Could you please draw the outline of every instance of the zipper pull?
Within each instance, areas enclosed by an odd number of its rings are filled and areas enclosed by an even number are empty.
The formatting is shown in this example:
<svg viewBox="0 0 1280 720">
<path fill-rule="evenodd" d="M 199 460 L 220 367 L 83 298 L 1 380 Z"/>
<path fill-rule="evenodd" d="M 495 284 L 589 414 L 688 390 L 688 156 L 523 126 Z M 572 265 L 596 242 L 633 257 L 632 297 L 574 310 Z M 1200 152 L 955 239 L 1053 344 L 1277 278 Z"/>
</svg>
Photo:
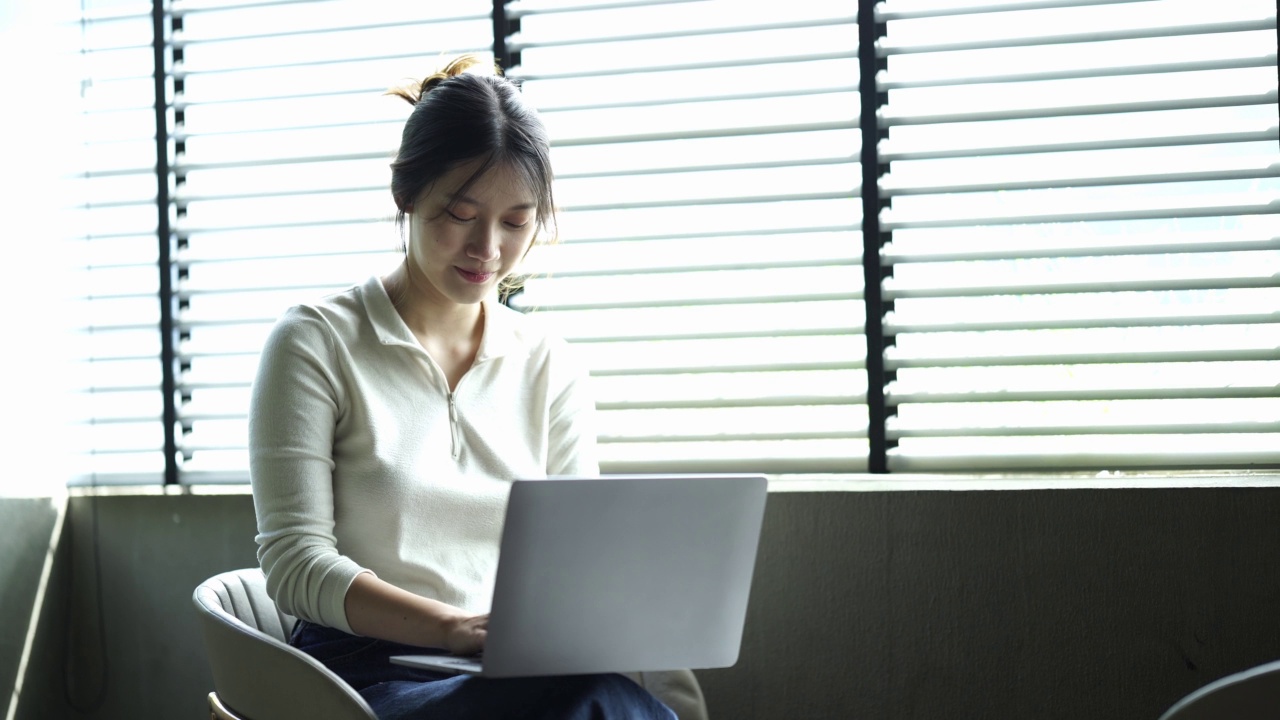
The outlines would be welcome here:
<svg viewBox="0 0 1280 720">
<path fill-rule="evenodd" d="M 453 459 L 456 460 L 460 457 L 460 442 L 457 412 L 454 393 L 450 391 L 447 396 L 448 400 L 448 404 L 451 433 L 451 450 Z"/>
</svg>

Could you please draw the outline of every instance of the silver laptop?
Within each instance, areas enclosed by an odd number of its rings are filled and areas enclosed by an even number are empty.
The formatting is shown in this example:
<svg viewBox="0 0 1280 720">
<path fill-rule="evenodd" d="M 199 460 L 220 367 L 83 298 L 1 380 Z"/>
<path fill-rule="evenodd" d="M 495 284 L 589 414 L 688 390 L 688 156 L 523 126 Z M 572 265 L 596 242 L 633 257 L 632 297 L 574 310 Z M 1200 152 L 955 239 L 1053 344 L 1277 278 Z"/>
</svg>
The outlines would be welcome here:
<svg viewBox="0 0 1280 720">
<path fill-rule="evenodd" d="M 516 481 L 511 486 L 485 648 L 480 658 L 442 654 L 392 656 L 393 663 L 432 670 L 497 677 L 534 676 L 728 667 L 737 662 L 766 498 L 766 479 L 761 475 L 616 475 L 593 478 L 562 478 Z"/>
</svg>

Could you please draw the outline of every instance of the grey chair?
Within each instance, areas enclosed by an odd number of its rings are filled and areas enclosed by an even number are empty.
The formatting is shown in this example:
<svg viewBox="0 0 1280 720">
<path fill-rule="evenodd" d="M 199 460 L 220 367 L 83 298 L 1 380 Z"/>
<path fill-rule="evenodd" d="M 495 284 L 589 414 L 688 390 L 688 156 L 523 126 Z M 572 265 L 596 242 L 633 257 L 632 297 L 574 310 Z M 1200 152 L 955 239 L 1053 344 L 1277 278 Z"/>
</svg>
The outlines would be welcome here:
<svg viewBox="0 0 1280 720">
<path fill-rule="evenodd" d="M 1273 720 L 1280 717 L 1280 659 L 1222 678 L 1191 693 L 1179 701 L 1161 716 L 1161 720 Z"/>
<path fill-rule="evenodd" d="M 214 679 L 215 691 L 209 695 L 211 718 L 237 720 L 270 720 L 290 718 L 325 718 L 333 720 L 376 720 L 376 716 L 365 701 L 350 686 L 312 657 L 286 644 L 285 640 L 295 621 L 293 617 L 280 611 L 267 594 L 264 577 L 258 568 L 222 572 L 197 586 L 193 597 Z"/>
<path fill-rule="evenodd" d="M 258 567 L 221 573 L 203 582 L 195 590 L 193 600 L 199 618 L 216 689 L 208 696 L 210 715 L 214 720 L 280 720 L 304 717 L 332 720 L 376 720 L 376 716 L 357 692 L 313 658 L 284 642 L 296 619 L 280 611 L 267 594 L 264 577 Z M 630 676 L 673 710 L 680 720 L 708 720 L 702 691 L 692 671 L 684 671 L 635 673 Z"/>
</svg>

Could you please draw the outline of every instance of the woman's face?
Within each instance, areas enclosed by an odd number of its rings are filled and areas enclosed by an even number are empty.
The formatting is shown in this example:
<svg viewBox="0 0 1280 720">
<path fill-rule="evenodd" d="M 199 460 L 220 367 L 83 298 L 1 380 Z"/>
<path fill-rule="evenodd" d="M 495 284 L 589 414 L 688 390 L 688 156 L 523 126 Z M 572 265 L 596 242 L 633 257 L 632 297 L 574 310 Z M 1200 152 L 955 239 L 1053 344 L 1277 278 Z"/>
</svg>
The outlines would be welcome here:
<svg viewBox="0 0 1280 720">
<path fill-rule="evenodd" d="M 499 282 L 513 271 L 530 247 L 536 230 L 537 200 L 518 174 L 507 165 L 495 166 L 479 177 L 462 196 L 457 190 L 481 163 L 476 161 L 456 167 L 442 177 L 422 196 L 409 213 L 408 271 L 417 277 L 414 286 L 421 287 L 435 300 L 459 305 L 477 303 L 496 289 Z"/>
</svg>

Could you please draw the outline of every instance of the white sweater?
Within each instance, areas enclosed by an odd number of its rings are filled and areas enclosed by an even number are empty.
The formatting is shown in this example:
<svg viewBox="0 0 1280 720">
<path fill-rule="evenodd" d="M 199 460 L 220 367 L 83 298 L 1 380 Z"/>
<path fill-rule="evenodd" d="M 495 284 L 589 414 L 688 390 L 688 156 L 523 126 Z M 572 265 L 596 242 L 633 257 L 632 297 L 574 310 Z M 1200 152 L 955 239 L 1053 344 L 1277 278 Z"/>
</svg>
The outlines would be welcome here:
<svg viewBox="0 0 1280 720">
<path fill-rule="evenodd" d="M 265 345 L 252 395 L 249 430 L 252 487 L 258 526 L 258 554 L 270 595 L 284 612 L 351 633 L 344 609 L 345 595 L 357 574 L 368 571 L 403 589 L 477 613 L 488 612 L 509 485 L 514 478 L 598 474 L 593 401 L 587 389 L 587 375 L 565 342 L 549 337 L 532 320 L 493 301 L 484 302 L 485 329 L 475 362 L 450 393 L 443 373 L 401 319 L 377 276 L 315 304 L 292 307 L 278 322 Z"/>
</svg>

